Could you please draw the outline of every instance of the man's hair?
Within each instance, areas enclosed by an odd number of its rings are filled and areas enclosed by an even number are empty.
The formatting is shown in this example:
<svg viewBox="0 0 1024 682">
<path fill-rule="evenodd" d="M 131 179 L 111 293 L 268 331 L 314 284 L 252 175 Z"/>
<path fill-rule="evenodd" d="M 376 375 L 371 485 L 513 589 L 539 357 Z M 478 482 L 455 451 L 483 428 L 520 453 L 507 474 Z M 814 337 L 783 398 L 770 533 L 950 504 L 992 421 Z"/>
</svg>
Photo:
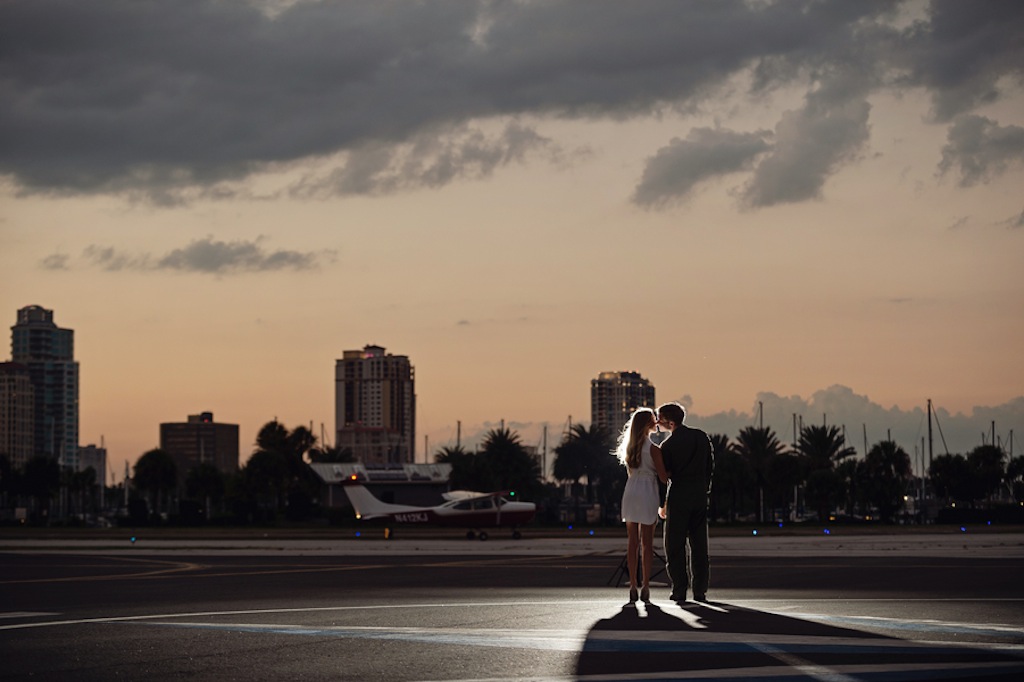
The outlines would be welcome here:
<svg viewBox="0 0 1024 682">
<path fill-rule="evenodd" d="M 658 407 L 658 415 L 679 425 L 683 424 L 686 415 L 685 408 L 681 405 L 675 402 L 669 402 Z"/>
</svg>

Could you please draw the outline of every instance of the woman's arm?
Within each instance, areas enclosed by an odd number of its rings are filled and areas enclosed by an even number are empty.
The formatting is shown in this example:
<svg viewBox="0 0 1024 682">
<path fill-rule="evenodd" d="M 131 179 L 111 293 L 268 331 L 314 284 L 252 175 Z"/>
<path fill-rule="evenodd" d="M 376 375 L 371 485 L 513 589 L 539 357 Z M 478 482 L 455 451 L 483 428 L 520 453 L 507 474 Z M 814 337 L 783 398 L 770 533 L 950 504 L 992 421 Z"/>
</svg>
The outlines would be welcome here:
<svg viewBox="0 0 1024 682">
<path fill-rule="evenodd" d="M 663 462 L 662 454 L 659 446 L 652 444 L 651 449 L 652 460 L 658 475 L 659 480 L 664 484 L 667 484 L 669 478 Z"/>
</svg>

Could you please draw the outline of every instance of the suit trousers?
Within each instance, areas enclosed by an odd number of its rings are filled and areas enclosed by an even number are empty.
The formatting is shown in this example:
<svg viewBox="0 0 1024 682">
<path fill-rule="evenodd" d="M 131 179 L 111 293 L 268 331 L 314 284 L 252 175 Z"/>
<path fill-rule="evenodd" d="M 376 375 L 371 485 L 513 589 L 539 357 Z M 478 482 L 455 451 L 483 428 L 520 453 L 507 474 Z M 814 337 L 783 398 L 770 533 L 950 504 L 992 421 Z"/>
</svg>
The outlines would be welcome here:
<svg viewBox="0 0 1024 682">
<path fill-rule="evenodd" d="M 663 536 L 667 571 L 672 582 L 672 593 L 675 598 L 684 599 L 688 588 L 692 588 L 693 596 L 705 597 L 709 586 L 710 567 L 709 556 L 707 495 L 703 492 L 686 494 L 683 490 L 670 490 L 666 504 L 666 516 Z"/>
</svg>

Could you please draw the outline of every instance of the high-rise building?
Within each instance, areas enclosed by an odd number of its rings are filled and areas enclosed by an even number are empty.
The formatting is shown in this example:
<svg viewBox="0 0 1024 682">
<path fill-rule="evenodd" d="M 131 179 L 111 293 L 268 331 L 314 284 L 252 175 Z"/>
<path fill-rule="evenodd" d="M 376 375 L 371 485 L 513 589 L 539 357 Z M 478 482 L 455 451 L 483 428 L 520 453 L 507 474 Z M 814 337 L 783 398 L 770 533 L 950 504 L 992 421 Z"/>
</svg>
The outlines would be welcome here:
<svg viewBox="0 0 1024 682">
<path fill-rule="evenodd" d="M 84 471 L 90 467 L 92 467 L 96 474 L 96 483 L 101 486 L 106 485 L 107 467 L 107 451 L 105 447 L 92 444 L 79 447 L 79 471 Z"/>
<path fill-rule="evenodd" d="M 592 425 L 608 429 L 611 433 L 619 433 L 634 410 L 639 407 L 656 407 L 654 386 L 638 372 L 626 372 L 603 372 L 595 379 L 591 380 L 591 399 Z"/>
<path fill-rule="evenodd" d="M 0 364 L 0 455 L 6 455 L 13 470 L 21 470 L 34 454 L 34 419 L 35 403 L 34 392 L 28 367 L 22 363 L 4 362 Z"/>
<path fill-rule="evenodd" d="M 337 446 L 351 449 L 357 460 L 365 465 L 376 466 L 400 465 L 414 462 L 415 426 L 415 394 L 414 369 L 407 356 L 386 354 L 384 346 L 368 345 L 361 350 L 344 351 L 343 358 L 336 361 L 335 378 Z"/>
<path fill-rule="evenodd" d="M 34 453 L 56 458 L 61 466 L 78 470 L 79 401 L 79 365 L 74 359 L 74 330 L 57 327 L 53 321 L 53 311 L 34 305 L 19 309 L 16 323 L 12 328 L 12 361 L 27 366 L 34 391 Z"/>
<path fill-rule="evenodd" d="M 231 474 L 237 472 L 239 463 L 239 426 L 235 424 L 216 423 L 212 412 L 204 412 L 197 415 L 189 415 L 186 422 L 168 423 L 160 423 L 160 448 L 172 456 L 177 466 L 179 484 L 183 483 L 189 471 L 203 463 L 209 463 L 222 473 Z"/>
</svg>

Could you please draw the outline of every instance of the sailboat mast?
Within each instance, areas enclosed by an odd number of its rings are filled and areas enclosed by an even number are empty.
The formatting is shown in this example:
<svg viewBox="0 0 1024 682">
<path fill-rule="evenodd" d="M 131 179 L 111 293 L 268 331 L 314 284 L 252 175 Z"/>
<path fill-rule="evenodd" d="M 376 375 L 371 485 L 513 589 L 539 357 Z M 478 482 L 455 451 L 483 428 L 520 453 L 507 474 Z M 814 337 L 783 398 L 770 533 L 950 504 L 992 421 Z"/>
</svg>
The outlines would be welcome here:
<svg viewBox="0 0 1024 682">
<path fill-rule="evenodd" d="M 927 399 L 928 419 L 928 468 L 929 472 L 932 464 L 933 448 L 932 421 L 932 403 L 931 399 Z"/>
</svg>

